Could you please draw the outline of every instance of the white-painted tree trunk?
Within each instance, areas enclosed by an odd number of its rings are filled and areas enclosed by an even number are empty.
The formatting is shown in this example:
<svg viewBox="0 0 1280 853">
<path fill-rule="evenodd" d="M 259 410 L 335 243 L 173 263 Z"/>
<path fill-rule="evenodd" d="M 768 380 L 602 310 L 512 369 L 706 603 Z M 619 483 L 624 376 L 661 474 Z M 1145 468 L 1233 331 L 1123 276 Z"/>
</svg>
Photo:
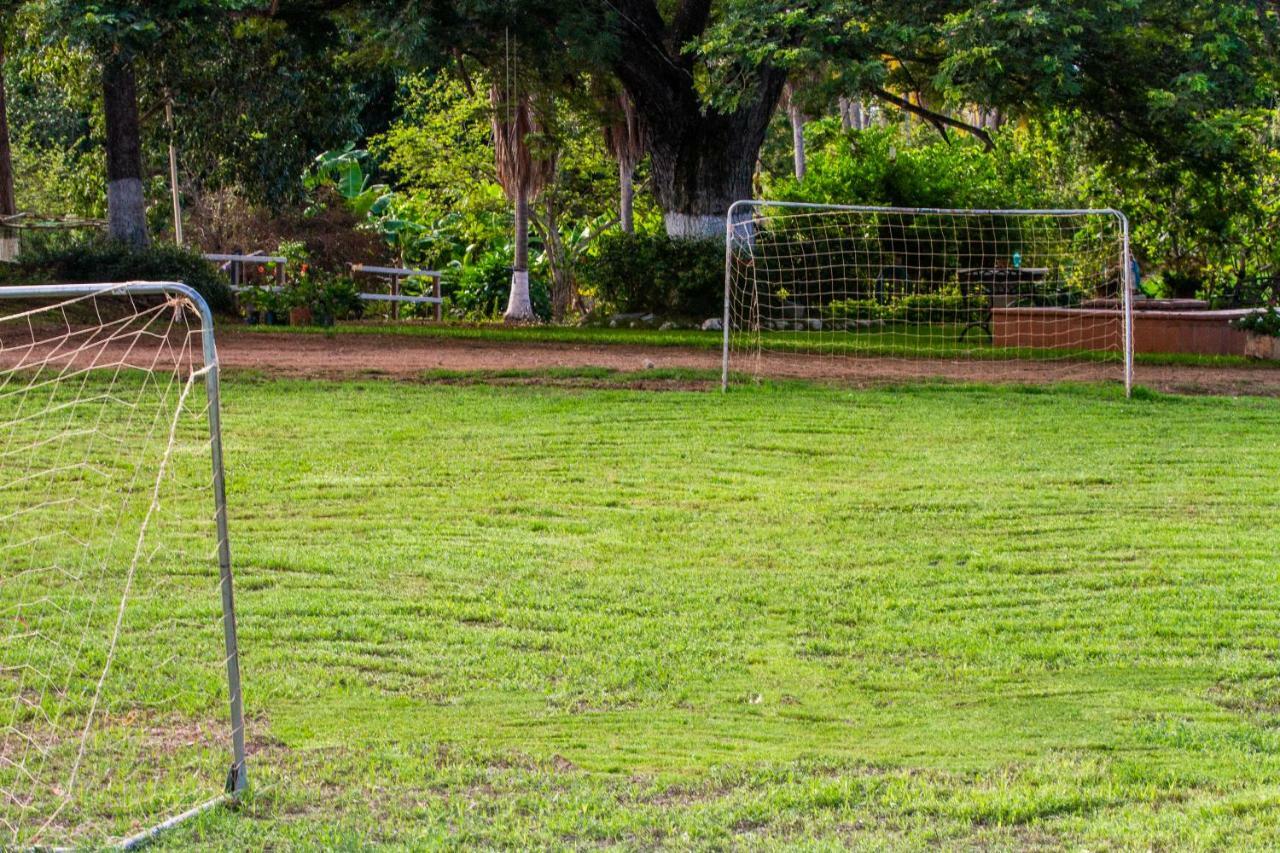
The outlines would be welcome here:
<svg viewBox="0 0 1280 853">
<path fill-rule="evenodd" d="M 536 318 L 532 310 L 529 283 L 529 274 L 527 270 L 515 270 L 512 274 L 509 302 L 503 317 L 505 323 L 522 323 L 533 322 Z"/>
<path fill-rule="evenodd" d="M 119 55 L 104 60 L 102 72 L 105 148 L 107 172 L 108 232 L 110 238 L 135 248 L 143 248 L 149 244 L 142 176 L 140 123 L 135 73 L 131 56 Z"/>
<path fill-rule="evenodd" d="M 672 212 L 664 213 L 664 223 L 668 236 L 675 238 L 691 239 L 722 239 L 725 233 L 725 221 L 723 217 L 712 215 L 697 215 Z"/>
<path fill-rule="evenodd" d="M 110 238 L 133 246 L 146 246 L 149 240 L 146 224 L 146 203 L 142 180 L 138 178 L 121 178 L 109 182 L 107 186 L 108 234 Z"/>
<path fill-rule="evenodd" d="M 504 323 L 528 323 L 537 320 L 532 308 L 529 284 L 528 263 L 528 241 L 529 207 L 528 196 L 522 186 L 518 192 L 515 213 L 515 241 L 514 262 L 508 306 L 503 316 Z"/>
</svg>

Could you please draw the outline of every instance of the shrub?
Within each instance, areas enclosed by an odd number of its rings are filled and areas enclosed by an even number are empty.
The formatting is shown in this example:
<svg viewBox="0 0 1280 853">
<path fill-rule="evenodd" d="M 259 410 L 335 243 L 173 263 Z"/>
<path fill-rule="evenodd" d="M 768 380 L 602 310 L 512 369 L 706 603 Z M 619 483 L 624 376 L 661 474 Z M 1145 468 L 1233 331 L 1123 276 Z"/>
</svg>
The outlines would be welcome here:
<svg viewBox="0 0 1280 853">
<path fill-rule="evenodd" d="M 304 264 L 300 273 L 292 278 L 282 294 L 290 307 L 308 308 L 319 325 L 331 325 L 336 320 L 357 319 L 363 314 L 364 304 L 359 297 L 359 289 L 352 277 L 345 275 L 337 275 L 311 270 Z"/>
<path fill-rule="evenodd" d="M 912 294 L 887 302 L 882 302 L 871 299 L 858 299 L 836 300 L 827 304 L 823 311 L 825 319 L 832 320 L 901 321 L 914 324 L 925 323 L 952 323 L 965 321 L 986 306 L 986 298 L 973 297 L 966 303 L 962 296 L 951 294 Z"/>
<path fill-rule="evenodd" d="M 493 253 L 481 257 L 476 262 L 452 269 L 442 283 L 442 291 L 458 314 L 471 319 L 495 319 L 504 311 L 510 296 L 511 260 L 507 254 Z M 537 317 L 545 323 L 551 319 L 550 291 L 545 281 L 531 274 L 529 283 L 532 306 Z"/>
<path fill-rule="evenodd" d="M 1280 337 L 1280 309 L 1272 307 L 1251 313 L 1235 321 L 1235 326 L 1244 331 L 1257 335 Z"/>
<path fill-rule="evenodd" d="M 663 235 L 615 233 L 600 236 L 596 244 L 594 254 L 585 261 L 581 270 L 581 278 L 586 287 L 594 290 L 597 296 L 617 309 L 630 312 L 647 312 L 695 317 L 718 316 L 723 308 L 724 270 L 724 246 L 716 241 L 676 240 Z"/>
<path fill-rule="evenodd" d="M 157 244 L 142 250 L 136 250 L 118 242 L 101 238 L 60 245 L 38 244 L 23 251 L 10 277 L 72 283 L 79 282 L 117 282 L 137 280 L 175 281 L 185 283 L 198 291 L 215 311 L 231 311 L 234 304 L 228 282 L 218 270 L 195 251 L 169 244 Z"/>
</svg>

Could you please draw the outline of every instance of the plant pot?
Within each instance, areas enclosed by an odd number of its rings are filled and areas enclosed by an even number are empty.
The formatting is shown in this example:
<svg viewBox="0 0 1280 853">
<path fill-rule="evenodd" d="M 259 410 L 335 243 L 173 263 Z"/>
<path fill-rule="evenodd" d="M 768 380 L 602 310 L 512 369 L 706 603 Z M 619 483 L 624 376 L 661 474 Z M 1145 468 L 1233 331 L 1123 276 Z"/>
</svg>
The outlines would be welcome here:
<svg viewBox="0 0 1280 853">
<path fill-rule="evenodd" d="M 308 307 L 302 306 L 289 309 L 289 325 L 294 326 L 308 326 L 312 324 L 313 320 L 313 315 L 312 310 Z"/>
<path fill-rule="evenodd" d="M 1250 333 L 1246 333 L 1245 352 L 1246 357 L 1257 359 L 1272 360 L 1280 360 L 1280 337 Z"/>
</svg>

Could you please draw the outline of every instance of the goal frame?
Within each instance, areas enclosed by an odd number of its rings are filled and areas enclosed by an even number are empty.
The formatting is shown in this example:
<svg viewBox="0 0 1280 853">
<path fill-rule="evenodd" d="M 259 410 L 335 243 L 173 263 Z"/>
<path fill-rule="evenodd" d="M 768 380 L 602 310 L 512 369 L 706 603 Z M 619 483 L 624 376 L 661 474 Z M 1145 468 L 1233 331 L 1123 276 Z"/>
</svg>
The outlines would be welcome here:
<svg viewBox="0 0 1280 853">
<path fill-rule="evenodd" d="M 765 208 L 881 214 L 979 217 L 984 216 L 1034 216 L 1060 218 L 1091 216 L 1114 218 L 1119 223 L 1121 244 L 1123 381 L 1126 398 L 1132 395 L 1134 358 L 1133 297 L 1134 277 L 1129 218 L 1121 211 L 1113 208 L 1079 209 L 996 209 L 940 208 L 829 204 L 758 199 L 741 199 L 731 204 L 726 215 L 725 234 L 725 270 L 721 391 L 728 392 L 732 327 L 733 254 L 736 229 L 744 222 L 755 220 L 751 210 Z"/>
<path fill-rule="evenodd" d="M 244 723 L 231 557 L 229 540 L 220 410 L 220 365 L 214 334 L 214 319 L 209 305 L 200 293 L 185 283 L 173 281 L 131 281 L 118 283 L 26 285 L 0 287 L 0 305 L 9 300 L 61 300 L 65 302 L 87 297 L 159 296 L 184 299 L 193 305 L 201 319 L 201 341 L 204 364 L 200 372 L 203 377 L 207 401 L 218 560 L 231 730 L 232 762 L 227 774 L 224 793 L 169 818 L 118 843 L 123 850 L 142 846 L 161 833 L 213 808 L 238 800 L 248 786 Z"/>
</svg>

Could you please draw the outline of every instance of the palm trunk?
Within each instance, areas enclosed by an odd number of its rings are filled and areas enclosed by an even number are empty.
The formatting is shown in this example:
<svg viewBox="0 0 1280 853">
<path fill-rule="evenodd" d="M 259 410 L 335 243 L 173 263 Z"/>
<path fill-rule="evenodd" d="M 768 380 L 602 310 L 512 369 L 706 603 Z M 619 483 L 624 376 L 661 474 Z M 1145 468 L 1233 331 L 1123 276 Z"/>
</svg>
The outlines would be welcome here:
<svg viewBox="0 0 1280 853">
<path fill-rule="evenodd" d="M 170 189 L 171 197 L 174 233 L 174 242 L 181 247 L 184 243 L 181 200 L 178 182 L 178 169 L 172 105 L 172 101 L 166 92 L 165 116 L 169 138 L 168 143 L 168 154 Z"/>
<path fill-rule="evenodd" d="M 633 203 L 634 197 L 634 165 L 621 161 L 619 165 L 620 188 L 619 211 L 621 227 L 623 232 L 629 234 L 634 233 Z"/>
<path fill-rule="evenodd" d="M 529 206 L 528 195 L 524 187 L 519 187 L 515 207 L 515 231 L 514 260 L 509 302 L 503 317 L 505 323 L 517 323 L 530 322 L 536 319 L 532 309 L 529 286 L 528 257 Z"/>
<path fill-rule="evenodd" d="M 106 137 L 108 228 L 110 238 L 135 247 L 144 247 L 149 243 L 142 176 L 140 126 L 135 72 L 130 58 L 112 55 L 103 62 L 102 76 Z"/>
<path fill-rule="evenodd" d="M 797 181 L 803 181 L 806 173 L 806 157 L 804 135 L 805 117 L 795 97 L 795 89 L 789 85 L 787 96 L 787 110 L 792 129 L 794 174 Z"/>
<path fill-rule="evenodd" d="M 857 100 L 852 105 L 852 112 L 854 127 L 855 130 L 862 131 L 869 129 L 871 125 L 869 112 L 861 100 Z"/>
<path fill-rule="evenodd" d="M 838 113 L 841 120 L 842 129 L 848 131 L 856 129 L 856 122 L 853 111 L 853 105 L 850 99 L 843 96 L 838 98 Z"/>
<path fill-rule="evenodd" d="M 5 57 L 2 44 L 0 44 L 0 215 L 9 216 L 17 213 L 12 162 L 11 142 L 7 118 L 6 90 L 4 80 Z M 0 230 L 0 260 L 7 261 L 16 260 L 18 252 L 18 239 L 16 230 L 5 228 Z"/>
</svg>

